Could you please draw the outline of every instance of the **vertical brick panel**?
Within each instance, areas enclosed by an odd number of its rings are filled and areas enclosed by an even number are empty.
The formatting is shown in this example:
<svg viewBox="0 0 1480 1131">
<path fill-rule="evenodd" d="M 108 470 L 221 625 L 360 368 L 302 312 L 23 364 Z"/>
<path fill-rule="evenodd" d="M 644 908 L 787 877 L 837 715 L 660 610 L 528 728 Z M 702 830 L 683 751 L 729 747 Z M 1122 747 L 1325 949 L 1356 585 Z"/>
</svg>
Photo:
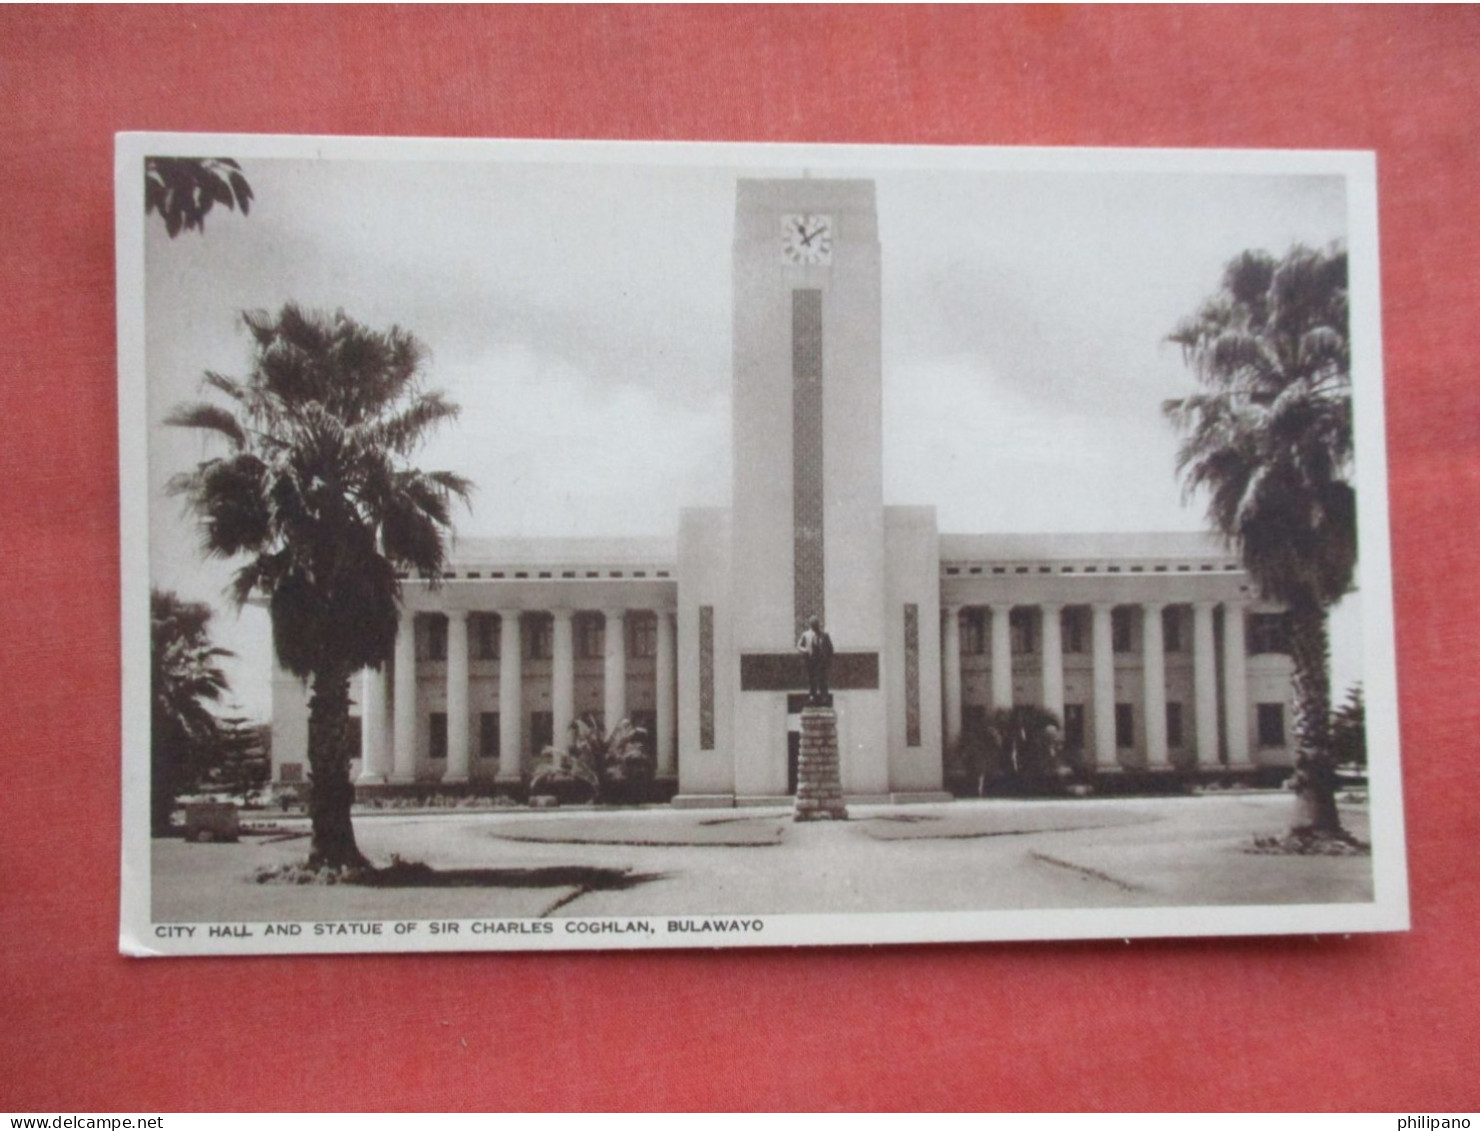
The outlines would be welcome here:
<svg viewBox="0 0 1480 1131">
<path fill-rule="evenodd" d="M 699 618 L 700 688 L 699 745 L 701 750 L 711 750 L 715 748 L 714 664 L 714 606 L 706 605 L 699 608 Z"/>
<path fill-rule="evenodd" d="M 824 554 L 822 293 L 818 289 L 793 290 L 792 317 L 793 368 L 794 611 L 798 630 L 812 614 L 825 619 Z"/>
<path fill-rule="evenodd" d="M 906 744 L 910 747 L 921 746 L 919 648 L 919 627 L 918 604 L 908 602 L 904 607 L 905 714 L 906 726 Z"/>
</svg>

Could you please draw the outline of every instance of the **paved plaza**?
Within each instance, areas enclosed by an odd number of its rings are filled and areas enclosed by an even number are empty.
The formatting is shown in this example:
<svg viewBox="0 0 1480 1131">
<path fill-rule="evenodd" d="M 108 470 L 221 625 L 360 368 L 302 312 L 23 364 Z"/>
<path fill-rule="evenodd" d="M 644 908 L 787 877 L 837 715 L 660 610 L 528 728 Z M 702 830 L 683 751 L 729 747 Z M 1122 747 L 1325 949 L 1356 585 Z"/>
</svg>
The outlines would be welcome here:
<svg viewBox="0 0 1480 1131">
<path fill-rule="evenodd" d="M 1255 836 L 1278 835 L 1286 829 L 1292 803 L 1289 794 L 1251 793 L 1162 799 L 1047 801 L 967 801 L 923 806 L 853 806 L 847 823 L 792 823 L 788 809 L 501 811 L 359 815 L 355 822 L 360 849 L 378 866 L 398 858 L 427 864 L 431 871 L 400 886 L 258 884 L 251 879 L 259 868 L 304 860 L 308 851 L 307 820 L 287 818 L 234 844 L 196 844 L 172 839 L 153 842 L 155 922 L 744 914 L 1032 909 L 1364 902 L 1372 899 L 1371 858 L 1270 856 L 1247 852 Z M 1365 807 L 1342 807 L 1346 828 L 1365 840 L 1369 833 Z"/>
</svg>

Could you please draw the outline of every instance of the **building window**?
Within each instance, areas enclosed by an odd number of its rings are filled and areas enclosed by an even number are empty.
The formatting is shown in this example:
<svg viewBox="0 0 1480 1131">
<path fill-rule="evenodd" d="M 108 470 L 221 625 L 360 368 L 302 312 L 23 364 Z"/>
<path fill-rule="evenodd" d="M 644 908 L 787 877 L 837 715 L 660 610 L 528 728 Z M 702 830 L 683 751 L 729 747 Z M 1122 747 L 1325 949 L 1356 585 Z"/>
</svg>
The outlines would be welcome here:
<svg viewBox="0 0 1480 1131">
<path fill-rule="evenodd" d="M 437 615 L 426 618 L 426 653 L 424 658 L 430 661 L 445 661 L 447 657 L 448 624 L 445 616 Z"/>
<path fill-rule="evenodd" d="M 501 634 L 501 619 L 491 614 L 478 614 L 473 622 L 476 641 L 476 655 L 479 660 L 497 660 L 500 654 Z"/>
<path fill-rule="evenodd" d="M 629 618 L 628 639 L 628 655 L 633 658 L 650 658 L 656 656 L 657 644 L 657 617 L 649 614 Z"/>
<path fill-rule="evenodd" d="M 432 712 L 429 717 L 429 757 L 435 761 L 447 758 L 448 742 L 448 718 L 445 712 Z"/>
<path fill-rule="evenodd" d="M 593 616 L 583 616 L 577 620 L 576 624 L 578 656 L 583 659 L 598 659 L 604 657 L 605 641 L 605 625 L 603 619 Z"/>
<path fill-rule="evenodd" d="M 1127 654 L 1134 651 L 1134 620 L 1135 608 L 1127 606 L 1117 606 L 1112 611 L 1111 617 L 1112 637 L 1112 648 L 1115 653 Z"/>
<path fill-rule="evenodd" d="M 1033 654 L 1036 650 L 1036 634 L 1038 610 L 1034 608 L 1013 608 L 1009 615 L 1011 652 L 1015 655 L 1024 655 Z"/>
<path fill-rule="evenodd" d="M 548 711 L 533 711 L 530 717 L 530 740 L 531 750 L 536 756 L 546 748 L 554 745 L 553 713 Z"/>
<path fill-rule="evenodd" d="M 1258 743 L 1260 747 L 1283 747 L 1286 743 L 1285 734 L 1284 703 L 1259 703 L 1257 709 Z"/>
<path fill-rule="evenodd" d="M 495 712 L 480 712 L 479 717 L 479 758 L 489 759 L 498 758 L 500 751 L 499 713 Z"/>
<path fill-rule="evenodd" d="M 1063 649 L 1066 654 L 1083 654 L 1086 650 L 1086 641 L 1085 608 L 1071 607 L 1062 611 L 1062 630 Z"/>
<path fill-rule="evenodd" d="M 982 609 L 968 609 L 961 621 L 961 649 L 963 655 L 983 655 L 987 649 L 987 611 Z"/>
<path fill-rule="evenodd" d="M 1082 752 L 1085 747 L 1085 709 L 1083 704 L 1067 703 L 1064 706 L 1064 747 L 1067 752 Z"/>
<path fill-rule="evenodd" d="M 1116 703 L 1115 708 L 1115 720 L 1116 742 L 1117 747 L 1121 749 L 1129 749 L 1134 747 L 1135 741 L 1134 708 L 1132 704 L 1126 703 Z"/>
<path fill-rule="evenodd" d="M 528 650 L 527 658 L 533 660 L 547 660 L 553 657 L 553 620 L 548 617 L 533 618 L 528 626 L 527 641 Z"/>
<path fill-rule="evenodd" d="M 1166 702 L 1166 724 L 1167 742 L 1169 747 L 1176 748 L 1184 747 L 1183 718 L 1183 705 L 1179 702 L 1170 702 Z"/>
<path fill-rule="evenodd" d="M 1290 650 L 1288 617 L 1282 613 L 1272 614 L 1251 614 L 1247 622 L 1248 653 L 1252 655 L 1277 653 L 1288 654 Z"/>
<path fill-rule="evenodd" d="M 1163 646 L 1165 652 L 1180 652 L 1184 650 L 1185 646 L 1184 642 L 1182 608 L 1178 606 L 1167 606 L 1162 610 L 1163 628 Z"/>
</svg>

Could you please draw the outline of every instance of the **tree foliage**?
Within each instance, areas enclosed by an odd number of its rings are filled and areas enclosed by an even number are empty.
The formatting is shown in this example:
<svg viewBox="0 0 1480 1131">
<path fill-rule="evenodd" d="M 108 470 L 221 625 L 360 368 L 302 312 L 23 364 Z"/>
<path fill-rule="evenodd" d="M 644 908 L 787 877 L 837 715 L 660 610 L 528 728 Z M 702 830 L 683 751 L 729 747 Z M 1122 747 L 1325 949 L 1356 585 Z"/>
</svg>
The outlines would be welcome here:
<svg viewBox="0 0 1480 1131">
<path fill-rule="evenodd" d="M 171 812 L 179 795 L 196 787 L 212 762 L 222 734 L 222 726 L 212 709 L 228 690 L 227 679 L 218 661 L 233 654 L 212 644 L 209 628 L 213 613 L 207 604 L 184 601 L 174 592 L 151 589 L 151 826 L 156 836 L 169 832 Z"/>
<path fill-rule="evenodd" d="M 421 471 L 409 459 L 434 428 L 457 417 L 458 408 L 421 380 L 427 350 L 412 334 L 398 327 L 374 332 L 345 314 L 308 311 L 290 303 L 276 313 L 257 311 L 243 315 L 254 347 L 251 368 L 244 380 L 207 372 L 203 384 L 216 398 L 176 407 L 167 422 L 207 432 L 224 444 L 225 451 L 171 482 L 197 518 L 206 555 L 241 560 L 231 587 L 234 600 L 264 599 L 271 615 L 275 651 L 281 666 L 311 684 L 309 752 L 314 863 L 361 866 L 349 814 L 354 792 L 348 778 L 348 679 L 358 668 L 379 668 L 394 652 L 402 576 L 413 573 L 435 582 L 445 566 L 443 535 L 450 527 L 452 502 L 467 498 L 472 485 L 455 473 Z"/>
<path fill-rule="evenodd" d="M 998 708 L 988 712 L 982 726 L 967 736 L 962 748 L 965 764 L 978 796 L 984 796 L 996 789 L 1040 791 L 1060 785 L 1067 771 L 1062 760 L 1062 730 L 1059 718 L 1053 712 L 1033 704 L 1017 704 L 1009 708 Z"/>
<path fill-rule="evenodd" d="M 251 804 L 270 777 L 270 726 L 259 724 L 239 715 L 220 718 L 216 738 L 199 784 L 202 788 L 232 794 L 244 805 Z"/>
<path fill-rule="evenodd" d="M 1281 261 L 1261 252 L 1245 252 L 1227 265 L 1221 290 L 1169 337 L 1179 345 L 1205 391 L 1166 404 L 1165 412 L 1184 435 L 1177 462 L 1186 493 L 1207 492 L 1209 523 L 1243 553 L 1244 563 L 1266 597 L 1292 605 L 1330 606 L 1350 589 L 1357 557 L 1355 494 L 1351 481 L 1353 445 L 1347 300 L 1347 256 L 1341 250 L 1315 251 L 1297 246 Z"/>
<path fill-rule="evenodd" d="M 1342 704 L 1333 711 L 1331 734 L 1335 759 L 1339 765 L 1365 767 L 1367 763 L 1367 751 L 1363 686 L 1359 683 L 1350 687 Z"/>
<path fill-rule="evenodd" d="M 565 750 L 552 746 L 544 750 L 531 778 L 530 794 L 547 794 L 565 801 L 633 801 L 640 800 L 653 777 L 654 760 L 646 745 L 647 732 L 624 718 L 609 731 L 605 731 L 595 716 L 588 713 L 574 719 L 570 726 Z"/>
<path fill-rule="evenodd" d="M 182 231 L 197 230 L 203 234 L 205 218 L 218 203 L 249 215 L 253 192 L 238 162 L 230 158 L 145 157 L 145 215 L 158 212 L 171 239 Z"/>
<path fill-rule="evenodd" d="M 1176 464 L 1187 495 L 1206 494 L 1209 524 L 1235 549 L 1263 597 L 1289 607 L 1296 702 L 1297 833 L 1321 835 L 1340 833 L 1330 735 L 1327 609 L 1351 589 L 1357 561 L 1356 499 L 1352 481 L 1353 446 L 1346 252 L 1338 247 L 1318 251 L 1298 245 L 1279 260 L 1262 251 L 1244 252 L 1227 264 L 1220 289 L 1172 332 L 1203 391 L 1164 404 L 1164 412 L 1183 436 Z"/>
</svg>

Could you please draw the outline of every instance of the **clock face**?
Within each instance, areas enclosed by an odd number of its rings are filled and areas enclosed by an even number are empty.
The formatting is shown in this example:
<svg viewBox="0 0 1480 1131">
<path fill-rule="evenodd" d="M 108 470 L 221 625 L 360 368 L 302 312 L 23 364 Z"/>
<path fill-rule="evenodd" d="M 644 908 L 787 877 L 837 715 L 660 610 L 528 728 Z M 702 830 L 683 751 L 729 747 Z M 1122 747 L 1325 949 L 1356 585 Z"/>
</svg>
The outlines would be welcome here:
<svg viewBox="0 0 1480 1131">
<path fill-rule="evenodd" d="M 831 263 L 833 234 L 832 218 L 824 214 L 786 214 L 781 217 L 783 259 L 787 262 L 800 265 L 825 265 Z"/>
</svg>

